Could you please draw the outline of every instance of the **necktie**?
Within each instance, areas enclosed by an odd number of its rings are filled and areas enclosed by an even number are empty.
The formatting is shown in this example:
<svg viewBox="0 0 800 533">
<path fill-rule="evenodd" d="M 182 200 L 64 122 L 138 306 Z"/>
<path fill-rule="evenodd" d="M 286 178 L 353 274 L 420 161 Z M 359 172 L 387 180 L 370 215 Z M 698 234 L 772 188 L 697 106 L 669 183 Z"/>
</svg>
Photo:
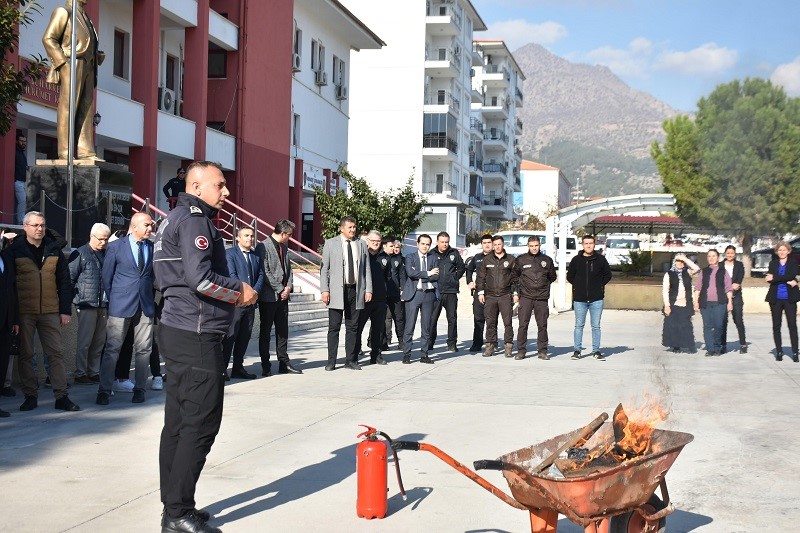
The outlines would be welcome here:
<svg viewBox="0 0 800 533">
<path fill-rule="evenodd" d="M 348 264 L 347 277 L 347 284 L 351 285 L 355 283 L 355 277 L 354 262 L 352 248 L 352 242 L 348 240 L 347 243 L 347 260 Z"/>
<path fill-rule="evenodd" d="M 137 244 L 138 248 L 138 262 L 137 266 L 140 274 L 143 272 L 145 264 L 144 253 L 142 242 L 138 240 Z"/>
<path fill-rule="evenodd" d="M 427 275 L 427 258 L 426 256 L 422 256 L 421 261 L 421 272 L 425 272 Z M 421 282 L 421 287 L 423 290 L 428 289 L 428 284 L 425 280 Z"/>
<path fill-rule="evenodd" d="M 255 272 L 251 255 L 251 252 L 245 250 L 244 254 L 248 265 L 249 273 L 249 280 L 251 284 L 254 282 L 255 276 Z"/>
</svg>

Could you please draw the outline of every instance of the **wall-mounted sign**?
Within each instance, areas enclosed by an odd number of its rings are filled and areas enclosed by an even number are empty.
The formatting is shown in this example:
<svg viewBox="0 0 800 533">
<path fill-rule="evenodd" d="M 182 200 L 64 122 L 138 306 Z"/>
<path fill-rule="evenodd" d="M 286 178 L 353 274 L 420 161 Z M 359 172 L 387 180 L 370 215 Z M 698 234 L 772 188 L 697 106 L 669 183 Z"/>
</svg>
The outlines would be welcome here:
<svg viewBox="0 0 800 533">
<path fill-rule="evenodd" d="M 313 191 L 315 187 L 320 187 L 325 190 L 325 176 L 320 168 L 305 164 L 304 163 L 303 172 L 303 189 L 309 191 Z"/>
<path fill-rule="evenodd" d="M 29 101 L 53 108 L 57 107 L 60 94 L 60 86 L 57 84 L 47 83 L 44 75 L 38 81 L 26 84 L 23 94 L 21 95 L 21 99 Z M 20 56 L 18 67 L 20 71 L 28 66 L 34 64 L 28 59 Z"/>
<path fill-rule="evenodd" d="M 335 195 L 337 192 L 339 187 L 338 186 L 338 176 L 331 176 L 330 179 L 330 195 Z"/>
</svg>

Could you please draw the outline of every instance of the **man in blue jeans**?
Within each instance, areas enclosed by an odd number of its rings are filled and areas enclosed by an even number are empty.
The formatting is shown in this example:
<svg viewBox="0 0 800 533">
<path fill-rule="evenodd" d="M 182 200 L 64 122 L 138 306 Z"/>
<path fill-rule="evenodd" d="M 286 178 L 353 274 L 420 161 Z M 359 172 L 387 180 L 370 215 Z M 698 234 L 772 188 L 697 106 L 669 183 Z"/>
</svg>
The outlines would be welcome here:
<svg viewBox="0 0 800 533">
<path fill-rule="evenodd" d="M 574 351 L 571 358 L 576 360 L 581 358 L 583 331 L 588 311 L 590 315 L 592 334 L 592 357 L 601 361 L 605 359 L 600 350 L 601 331 L 600 324 L 604 304 L 604 287 L 612 278 L 611 270 L 605 257 L 595 251 L 595 238 L 591 235 L 585 235 L 582 239 L 583 251 L 571 259 L 567 273 L 567 280 L 572 286 L 573 307 L 575 314 L 574 343 Z"/>
</svg>

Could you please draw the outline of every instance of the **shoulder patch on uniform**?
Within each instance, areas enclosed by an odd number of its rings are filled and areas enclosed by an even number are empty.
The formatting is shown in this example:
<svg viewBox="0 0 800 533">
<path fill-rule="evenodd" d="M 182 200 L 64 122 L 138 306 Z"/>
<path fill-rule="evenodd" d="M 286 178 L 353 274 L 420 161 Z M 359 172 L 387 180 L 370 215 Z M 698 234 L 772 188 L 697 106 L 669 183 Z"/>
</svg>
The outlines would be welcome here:
<svg viewBox="0 0 800 533">
<path fill-rule="evenodd" d="M 207 250 L 209 246 L 209 242 L 207 237 L 203 236 L 198 236 L 194 241 L 196 247 L 200 250 Z"/>
<path fill-rule="evenodd" d="M 383 258 L 382 260 L 381 258 L 381 262 L 383 266 L 386 266 L 387 264 L 387 259 Z"/>
<path fill-rule="evenodd" d="M 190 206 L 189 211 L 191 215 L 203 215 L 203 213 L 201 209 L 199 207 L 195 206 Z"/>
<path fill-rule="evenodd" d="M 450 261 L 453 262 L 455 261 L 455 256 L 456 255 L 452 254 L 450 256 Z"/>
<path fill-rule="evenodd" d="M 503 266 L 507 268 L 509 265 L 509 261 L 504 261 L 503 264 Z"/>
<path fill-rule="evenodd" d="M 541 264 L 542 268 L 546 268 L 547 264 L 548 263 L 544 260 L 542 260 L 540 264 Z"/>
</svg>

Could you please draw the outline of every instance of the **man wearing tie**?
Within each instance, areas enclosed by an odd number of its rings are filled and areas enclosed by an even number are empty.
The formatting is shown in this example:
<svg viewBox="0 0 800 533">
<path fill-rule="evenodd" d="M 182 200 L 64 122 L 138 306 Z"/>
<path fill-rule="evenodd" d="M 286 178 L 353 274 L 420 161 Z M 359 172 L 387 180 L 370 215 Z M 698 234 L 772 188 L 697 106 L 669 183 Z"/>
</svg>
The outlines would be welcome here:
<svg viewBox="0 0 800 533">
<path fill-rule="evenodd" d="M 405 315 L 405 331 L 403 347 L 403 364 L 410 364 L 410 355 L 414 330 L 416 325 L 418 315 L 421 310 L 421 363 L 433 364 L 433 360 L 428 357 L 429 341 L 433 309 L 437 298 L 436 291 L 436 285 L 439 275 L 438 260 L 435 254 L 429 254 L 432 239 L 429 235 L 423 234 L 418 237 L 417 242 L 418 251 L 406 257 L 405 263 L 406 279 L 401 298 L 406 302 Z"/>
<path fill-rule="evenodd" d="M 97 405 L 108 405 L 115 375 L 115 369 L 122 344 L 130 327 L 134 328 L 135 380 L 132 403 L 144 403 L 144 392 L 148 374 L 150 354 L 152 350 L 153 330 L 155 310 L 152 260 L 153 256 L 153 246 L 149 239 L 155 224 L 149 214 L 138 212 L 132 217 L 128 236 L 115 241 L 108 246 L 102 272 L 102 281 L 109 300 L 106 343 L 100 370 L 100 384 L 96 400 Z"/>
<path fill-rule="evenodd" d="M 244 356 L 251 337 L 255 314 L 255 304 L 235 308 L 233 320 L 223 342 L 223 354 L 226 371 L 232 356 L 234 364 L 229 378 L 246 379 L 255 379 L 256 375 L 244 369 Z M 226 257 L 230 277 L 246 282 L 257 292 L 262 288 L 264 282 L 264 278 L 261 267 L 261 260 L 258 254 L 253 251 L 253 245 L 255 241 L 254 229 L 247 227 L 242 227 L 238 231 L 236 240 L 237 244 L 226 251 Z M 226 380 L 229 379 L 226 373 Z"/>
<path fill-rule="evenodd" d="M 371 272 L 368 266 L 367 247 L 363 240 L 355 238 L 356 222 L 353 217 L 343 217 L 340 221 L 340 235 L 326 240 L 323 249 L 323 256 L 320 273 L 321 300 L 328 306 L 329 322 L 327 341 L 328 349 L 328 361 L 325 371 L 334 371 L 338 352 L 339 334 L 343 318 L 345 323 L 345 367 L 354 370 L 361 370 L 357 361 L 356 342 L 358 327 L 359 313 L 372 298 L 372 281 Z"/>
</svg>

